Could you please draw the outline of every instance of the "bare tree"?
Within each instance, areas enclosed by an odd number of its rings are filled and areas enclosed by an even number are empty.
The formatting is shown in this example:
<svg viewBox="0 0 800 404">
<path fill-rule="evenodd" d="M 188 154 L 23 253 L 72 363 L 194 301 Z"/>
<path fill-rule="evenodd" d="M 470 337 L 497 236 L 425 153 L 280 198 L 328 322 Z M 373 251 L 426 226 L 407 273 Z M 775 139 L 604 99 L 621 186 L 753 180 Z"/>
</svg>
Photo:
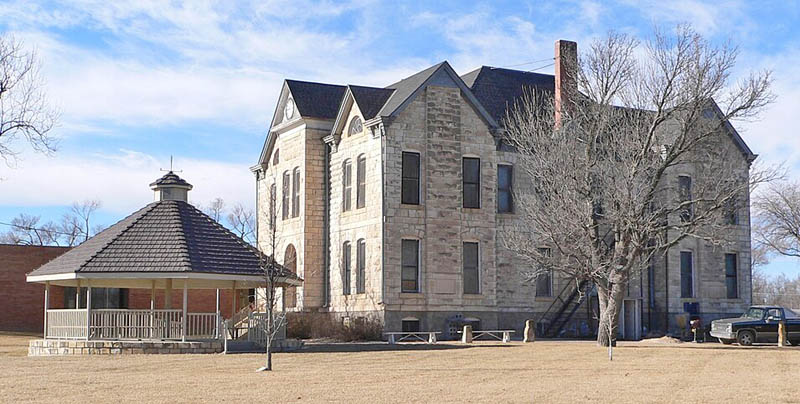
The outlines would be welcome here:
<svg viewBox="0 0 800 404">
<path fill-rule="evenodd" d="M 0 35 L 0 156 L 8 165 L 13 162 L 17 153 L 12 147 L 13 142 L 20 137 L 24 138 L 33 149 L 40 152 L 49 153 L 55 151 L 55 142 L 50 133 L 58 118 L 58 113 L 53 110 L 48 103 L 43 90 L 43 80 L 39 73 L 40 63 L 34 51 L 26 52 L 20 42 L 8 35 Z"/>
<path fill-rule="evenodd" d="M 656 32 L 644 46 L 628 35 L 613 33 L 594 43 L 575 66 L 566 66 L 575 82 L 567 82 L 557 106 L 551 93 L 531 92 L 513 108 L 506 119 L 505 141 L 517 151 L 518 164 L 530 183 L 514 190 L 520 221 L 504 239 L 505 245 L 533 264 L 522 273 L 531 280 L 550 269 L 576 281 L 593 281 L 599 295 L 598 345 L 614 346 L 621 306 L 627 283 L 638 275 L 641 269 L 689 236 L 714 244 L 724 244 L 730 231 L 729 223 L 739 210 L 746 209 L 750 187 L 773 177 L 773 171 L 753 168 L 731 140 L 729 120 L 752 117 L 771 100 L 769 72 L 755 73 L 735 84 L 729 83 L 737 52 L 735 48 L 713 46 L 687 26 L 680 26 L 671 34 Z M 678 178 L 681 172 L 691 173 L 691 180 Z"/>
<path fill-rule="evenodd" d="M 70 213 L 76 217 L 74 221 L 80 223 L 80 233 L 85 241 L 93 235 L 90 222 L 93 215 L 101 206 L 101 202 L 97 200 L 86 200 L 82 202 L 73 202 Z"/>
<path fill-rule="evenodd" d="M 59 244 L 57 226 L 51 222 L 39 225 L 40 218 L 42 217 L 21 213 L 12 219 L 9 230 L 0 237 L 0 241 L 7 244 L 24 245 L 33 245 L 42 246 Z"/>
<path fill-rule="evenodd" d="M 796 188 L 800 186 L 800 182 L 774 182 L 755 198 L 753 203 L 756 213 L 756 219 L 757 225 L 753 227 L 756 244 L 762 245 L 768 250 L 785 256 L 800 257 L 800 189 Z"/>
<path fill-rule="evenodd" d="M 66 246 L 74 246 L 80 244 L 82 231 L 82 224 L 78 216 L 71 212 L 69 213 L 64 213 L 58 226 L 59 235 Z"/>
<path fill-rule="evenodd" d="M 221 198 L 217 197 L 206 206 L 203 210 L 206 214 L 217 222 L 221 222 L 224 215 L 225 207 L 225 201 Z"/>
<path fill-rule="evenodd" d="M 295 257 L 285 257 L 282 266 L 275 257 L 280 243 L 278 226 L 276 215 L 276 210 L 277 199 L 275 193 L 270 193 L 268 197 L 268 203 L 263 216 L 267 218 L 270 225 L 263 231 L 259 231 L 259 239 L 257 245 L 262 257 L 262 265 L 265 283 L 265 309 L 267 314 L 266 335 L 266 364 L 258 371 L 271 371 L 273 367 L 272 358 L 273 342 L 280 331 L 286 324 L 287 318 L 284 304 L 279 304 L 279 299 L 283 297 L 287 290 L 286 283 L 287 278 L 295 277 L 295 274 L 290 274 L 286 268 L 296 267 L 296 262 L 286 262 L 287 259 L 298 259 Z"/>
<path fill-rule="evenodd" d="M 238 236 L 250 244 L 255 244 L 254 236 L 255 234 L 255 217 L 253 210 L 246 208 L 240 203 L 236 203 L 228 214 L 227 217 L 227 222 Z"/>
</svg>

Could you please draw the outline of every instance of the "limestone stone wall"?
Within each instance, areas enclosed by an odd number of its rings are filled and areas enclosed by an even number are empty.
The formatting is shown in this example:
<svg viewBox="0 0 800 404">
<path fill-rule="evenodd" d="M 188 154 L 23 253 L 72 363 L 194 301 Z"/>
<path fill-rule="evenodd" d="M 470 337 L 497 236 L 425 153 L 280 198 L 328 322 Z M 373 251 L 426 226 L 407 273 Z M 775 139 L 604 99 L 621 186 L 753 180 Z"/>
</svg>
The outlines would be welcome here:
<svg viewBox="0 0 800 404">
<path fill-rule="evenodd" d="M 446 311 L 456 313 L 468 311 L 477 312 L 490 312 L 497 309 L 496 243 L 496 146 L 487 126 L 455 86 L 431 86 L 413 100 L 386 130 L 385 166 L 386 242 L 385 260 L 386 292 L 385 299 L 387 311 L 406 312 Z M 401 172 L 403 151 L 419 152 L 421 160 L 421 205 L 401 205 Z M 420 239 L 420 293 L 401 293 L 401 245 L 403 239 Z M 479 157 L 481 161 L 481 209 L 464 209 L 462 201 L 462 157 Z M 480 267 L 479 272 L 480 294 L 463 294 L 462 265 L 462 245 L 464 241 L 479 242 Z M 389 324 L 388 315 L 386 328 L 399 329 L 400 324 Z"/>
<path fill-rule="evenodd" d="M 53 356 L 76 355 L 102 355 L 125 354 L 202 354 L 219 353 L 223 351 L 223 345 L 222 341 L 182 342 L 117 341 L 96 341 L 39 339 L 29 341 L 28 356 Z"/>
<path fill-rule="evenodd" d="M 296 270 L 298 275 L 304 279 L 304 285 L 287 291 L 296 295 L 296 306 L 288 310 L 298 310 L 320 307 L 323 303 L 322 238 L 322 183 L 324 172 L 324 146 L 321 146 L 321 131 L 309 128 L 304 124 L 278 133 L 263 170 L 259 175 L 258 188 L 258 209 L 259 247 L 267 254 L 272 253 L 273 247 L 272 239 L 274 233 L 275 245 L 275 256 L 278 262 L 288 265 L 285 255 L 289 246 L 293 246 L 296 252 Z M 282 179 L 285 172 L 290 174 L 289 200 L 291 204 L 292 181 L 291 177 L 295 167 L 300 169 L 300 201 L 299 216 L 292 217 L 290 207 L 288 219 L 282 219 L 283 193 Z M 269 220 L 270 186 L 276 183 L 275 224 L 276 228 L 274 232 L 270 229 Z M 281 301 L 286 302 L 289 297 L 283 297 Z"/>
<path fill-rule="evenodd" d="M 362 116 L 355 102 L 346 117 L 339 143 L 333 147 L 330 157 L 330 239 L 330 311 L 343 314 L 354 313 L 361 315 L 377 314 L 382 305 L 382 250 L 383 246 L 382 231 L 382 162 L 381 158 L 382 138 L 373 135 L 366 125 L 362 125 L 362 132 L 350 135 L 350 125 L 354 117 Z M 365 240 L 365 293 L 357 293 L 357 245 L 359 240 Z M 357 162 L 360 157 L 365 158 L 366 167 L 365 186 L 365 206 L 359 209 L 357 205 Z M 343 168 L 346 161 L 350 162 L 352 169 L 350 204 L 352 208 L 345 212 L 343 208 Z M 343 295 L 343 246 L 345 242 L 350 242 L 350 295 Z"/>
</svg>

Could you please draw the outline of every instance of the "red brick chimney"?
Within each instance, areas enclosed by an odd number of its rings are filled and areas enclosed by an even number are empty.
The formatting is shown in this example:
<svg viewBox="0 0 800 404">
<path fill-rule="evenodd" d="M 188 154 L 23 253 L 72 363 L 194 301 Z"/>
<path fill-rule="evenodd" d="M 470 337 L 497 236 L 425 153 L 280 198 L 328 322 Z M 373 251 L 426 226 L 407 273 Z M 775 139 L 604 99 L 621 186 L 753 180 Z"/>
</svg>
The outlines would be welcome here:
<svg viewBox="0 0 800 404">
<path fill-rule="evenodd" d="M 569 108 L 569 98 L 573 95 L 577 93 L 577 84 L 576 75 L 578 63 L 577 60 L 577 43 L 572 41 L 562 40 L 555 41 L 555 92 L 554 96 L 555 106 L 555 119 L 556 127 L 560 126 L 562 118 L 562 112 L 565 108 Z"/>
</svg>

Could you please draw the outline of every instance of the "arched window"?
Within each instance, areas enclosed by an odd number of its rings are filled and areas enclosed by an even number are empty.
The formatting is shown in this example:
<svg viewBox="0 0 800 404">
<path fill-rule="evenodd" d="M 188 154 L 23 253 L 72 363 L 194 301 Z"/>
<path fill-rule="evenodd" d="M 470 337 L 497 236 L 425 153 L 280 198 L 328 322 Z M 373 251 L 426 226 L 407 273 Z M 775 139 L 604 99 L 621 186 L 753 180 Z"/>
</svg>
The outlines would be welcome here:
<svg viewBox="0 0 800 404">
<path fill-rule="evenodd" d="M 352 204 L 352 165 L 351 160 L 348 159 L 343 163 L 342 172 L 343 194 L 342 211 L 347 211 L 351 210 Z"/>
<path fill-rule="evenodd" d="M 348 135 L 348 136 L 361 133 L 363 129 L 362 121 L 360 117 L 356 116 L 351 119 L 349 126 Z"/>
<path fill-rule="evenodd" d="M 289 219 L 291 198 L 290 195 L 290 174 L 287 170 L 283 173 L 282 196 L 282 220 Z"/>
<path fill-rule="evenodd" d="M 357 158 L 357 184 L 356 209 L 365 208 L 366 177 L 366 159 L 364 155 L 362 155 Z"/>
<path fill-rule="evenodd" d="M 366 265 L 366 245 L 364 239 L 360 239 L 357 241 L 356 274 L 357 279 L 356 286 L 356 293 L 361 294 L 365 293 L 365 281 L 366 273 L 365 269 Z"/>
<path fill-rule="evenodd" d="M 298 217 L 300 209 L 300 168 L 296 167 L 293 171 L 292 180 L 292 208 L 291 217 Z"/>
<path fill-rule="evenodd" d="M 297 256 L 296 251 L 293 245 L 289 244 L 286 249 L 284 255 L 283 266 L 288 269 L 292 273 L 297 274 Z M 294 308 L 297 304 L 296 287 L 292 286 L 284 289 L 284 303 L 286 308 Z"/>
<path fill-rule="evenodd" d="M 343 295 L 350 295 L 351 271 L 351 245 L 349 241 L 343 242 L 342 253 L 342 273 Z"/>
<path fill-rule="evenodd" d="M 272 158 L 273 166 L 274 166 L 278 164 L 279 162 L 279 149 L 276 149 L 273 155 L 273 160 Z"/>
</svg>

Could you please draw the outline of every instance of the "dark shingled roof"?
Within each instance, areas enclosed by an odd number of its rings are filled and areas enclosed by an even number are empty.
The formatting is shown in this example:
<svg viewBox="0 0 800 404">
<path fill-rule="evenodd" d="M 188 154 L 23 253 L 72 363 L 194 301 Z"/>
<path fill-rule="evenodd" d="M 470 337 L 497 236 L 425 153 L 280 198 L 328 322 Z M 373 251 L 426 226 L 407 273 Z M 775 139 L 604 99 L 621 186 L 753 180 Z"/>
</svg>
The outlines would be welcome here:
<svg viewBox="0 0 800 404">
<path fill-rule="evenodd" d="M 292 80 L 285 80 L 293 97 L 296 106 L 301 116 L 326 119 L 335 119 L 337 115 L 346 88 L 345 86 Z"/>
<path fill-rule="evenodd" d="M 446 62 L 441 62 L 393 84 L 385 88 L 395 90 L 378 114 L 382 116 L 389 116 L 407 99 L 432 75 Z"/>
<path fill-rule="evenodd" d="M 491 116 L 499 123 L 504 120 L 508 108 L 513 106 L 515 101 L 521 97 L 525 92 L 532 89 L 543 90 L 550 93 L 554 92 L 555 76 L 537 73 L 484 66 L 462 76 L 461 77 L 479 101 Z"/>
<path fill-rule="evenodd" d="M 254 248 L 190 204 L 182 201 L 167 200 L 151 203 L 66 253 L 32 272 L 31 276 L 68 273 L 125 272 L 151 273 L 160 272 L 193 272 L 238 275 L 262 275 L 260 253 Z M 288 275 L 287 269 L 280 269 Z"/>
<path fill-rule="evenodd" d="M 393 89 L 348 85 L 349 88 L 365 120 L 373 119 L 393 93 Z"/>
<path fill-rule="evenodd" d="M 187 187 L 191 188 L 193 186 L 181 178 L 172 171 L 169 172 L 157 180 L 150 184 L 151 187 L 157 185 L 161 186 L 162 185 L 178 185 Z"/>
</svg>

